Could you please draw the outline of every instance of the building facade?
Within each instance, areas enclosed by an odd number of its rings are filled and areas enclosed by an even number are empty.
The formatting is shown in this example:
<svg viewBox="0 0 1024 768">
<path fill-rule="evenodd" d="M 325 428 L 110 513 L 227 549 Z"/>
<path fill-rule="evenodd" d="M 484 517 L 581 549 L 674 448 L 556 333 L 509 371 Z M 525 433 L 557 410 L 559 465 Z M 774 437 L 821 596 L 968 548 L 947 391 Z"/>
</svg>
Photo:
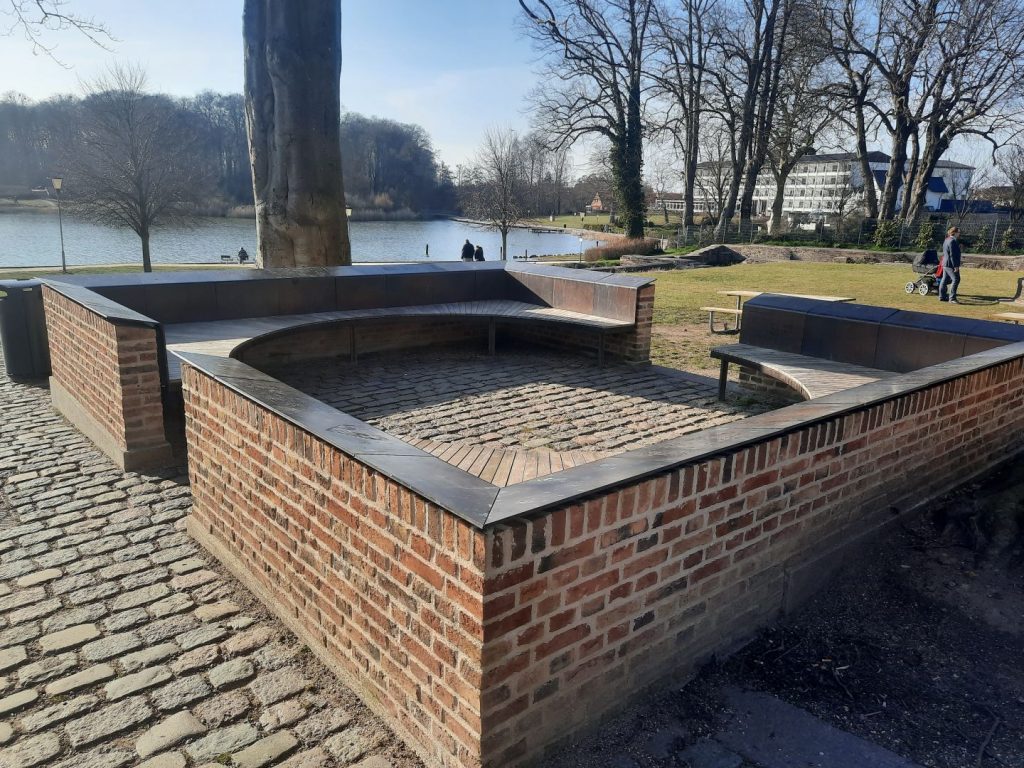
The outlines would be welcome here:
<svg viewBox="0 0 1024 768">
<path fill-rule="evenodd" d="M 783 212 L 795 218 L 821 219 L 830 216 L 845 215 L 864 210 L 864 181 L 860 163 L 854 153 L 833 154 L 809 154 L 801 158 L 787 180 L 783 202 Z M 926 206 L 928 210 L 941 210 L 944 201 L 963 196 L 970 183 L 974 167 L 951 161 L 940 161 L 929 183 Z M 711 161 L 698 164 L 694 205 L 695 213 L 716 215 L 721 209 L 731 170 Z M 754 194 L 754 217 L 762 217 L 770 215 L 776 192 L 776 181 L 767 168 L 759 175 Z M 881 152 L 869 152 L 868 159 L 872 174 L 872 182 L 879 194 L 884 186 L 890 165 L 890 156 Z M 655 200 L 655 210 L 682 211 L 684 207 L 682 196 L 674 194 Z"/>
</svg>

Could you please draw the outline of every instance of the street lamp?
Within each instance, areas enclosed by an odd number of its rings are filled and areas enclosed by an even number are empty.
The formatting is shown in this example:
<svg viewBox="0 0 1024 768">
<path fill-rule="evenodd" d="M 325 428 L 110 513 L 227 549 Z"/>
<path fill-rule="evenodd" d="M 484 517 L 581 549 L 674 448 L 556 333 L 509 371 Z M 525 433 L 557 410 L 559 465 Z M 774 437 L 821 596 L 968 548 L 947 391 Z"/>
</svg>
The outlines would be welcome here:
<svg viewBox="0 0 1024 768">
<path fill-rule="evenodd" d="M 579 251 L 579 263 L 582 263 L 583 247 L 584 242 L 584 238 L 580 236 L 579 241 L 580 248 Z"/>
<path fill-rule="evenodd" d="M 63 180 L 62 176 L 55 176 L 50 179 L 55 191 L 58 203 L 58 211 L 61 246 L 62 273 L 67 273 L 63 233 L 62 220 L 61 191 Z"/>
</svg>

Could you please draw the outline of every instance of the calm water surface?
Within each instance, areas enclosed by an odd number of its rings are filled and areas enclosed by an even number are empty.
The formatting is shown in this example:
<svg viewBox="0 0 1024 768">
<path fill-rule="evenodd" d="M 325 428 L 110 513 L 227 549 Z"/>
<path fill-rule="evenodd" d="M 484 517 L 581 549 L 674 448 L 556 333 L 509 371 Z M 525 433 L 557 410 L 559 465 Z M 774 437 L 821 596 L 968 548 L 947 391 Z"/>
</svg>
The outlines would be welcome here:
<svg viewBox="0 0 1024 768">
<path fill-rule="evenodd" d="M 498 232 L 451 220 L 349 223 L 354 261 L 404 261 L 425 259 L 428 245 L 431 260 L 458 260 L 463 242 L 467 239 L 482 246 L 487 260 L 499 259 L 501 238 Z M 235 255 L 242 246 L 253 256 L 256 251 L 255 224 L 250 219 L 202 219 L 193 227 L 160 229 L 151 238 L 151 253 L 154 264 L 218 263 L 222 254 Z M 41 213 L 0 213 L 0 267 L 27 266 L 51 266 L 60 264 L 60 240 L 57 216 Z M 68 265 L 141 263 L 141 248 L 137 235 L 127 230 L 112 229 L 64 216 L 65 251 Z M 532 233 L 527 230 L 515 230 L 508 235 L 510 256 L 580 253 L 581 244 L 578 237 L 565 234 Z M 596 241 L 583 241 L 582 248 L 592 247 Z"/>
</svg>

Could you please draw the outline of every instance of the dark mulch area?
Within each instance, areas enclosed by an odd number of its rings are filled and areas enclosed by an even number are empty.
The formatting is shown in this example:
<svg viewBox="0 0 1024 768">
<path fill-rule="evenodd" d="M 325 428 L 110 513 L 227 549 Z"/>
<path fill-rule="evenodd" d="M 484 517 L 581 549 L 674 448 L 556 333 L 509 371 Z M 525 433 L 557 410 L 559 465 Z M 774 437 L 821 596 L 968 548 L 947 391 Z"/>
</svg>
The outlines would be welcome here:
<svg viewBox="0 0 1024 768">
<path fill-rule="evenodd" d="M 998 500 L 1005 505 L 1007 488 L 1019 487 L 1018 514 L 1024 501 L 1024 462 L 1018 462 L 983 480 L 964 486 L 888 536 L 841 573 L 799 612 L 763 631 L 740 652 L 721 663 L 711 663 L 683 689 L 665 693 L 624 714 L 547 762 L 547 766 L 617 765 L 621 766 L 687 766 L 679 752 L 686 744 L 714 734 L 728 714 L 718 691 L 729 685 L 766 692 L 802 708 L 834 726 L 860 736 L 925 766 L 948 768 L 1024 767 L 1024 577 L 1019 548 L 992 564 L 980 555 L 984 511 Z"/>
</svg>

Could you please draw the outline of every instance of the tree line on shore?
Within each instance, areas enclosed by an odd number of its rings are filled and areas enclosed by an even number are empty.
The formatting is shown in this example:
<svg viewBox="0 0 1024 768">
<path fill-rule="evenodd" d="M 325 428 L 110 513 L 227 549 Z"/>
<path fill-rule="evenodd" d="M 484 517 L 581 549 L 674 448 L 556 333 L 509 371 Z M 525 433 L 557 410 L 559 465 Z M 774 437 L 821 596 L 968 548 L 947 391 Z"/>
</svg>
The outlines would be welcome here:
<svg viewBox="0 0 1024 768">
<path fill-rule="evenodd" d="M 862 185 L 867 216 L 881 220 L 913 220 L 924 208 L 928 185 L 938 162 L 957 139 L 973 138 L 995 151 L 1017 139 L 1024 102 L 1024 3 L 1019 0 L 519 0 L 527 32 L 541 56 L 543 85 L 533 93 L 535 121 L 558 148 L 594 136 L 605 144 L 626 233 L 642 237 L 645 218 L 643 174 L 646 147 L 653 141 L 668 145 L 677 162 L 683 191 L 683 224 L 693 225 L 698 163 L 704 161 L 721 170 L 724 198 L 718 226 L 728 226 L 735 217 L 748 226 L 753 215 L 755 188 L 763 171 L 770 171 L 781 190 L 800 157 L 822 142 L 853 146 L 863 179 L 873 179 L 868 159 L 869 143 L 878 141 L 891 157 L 891 166 L 878 195 L 872 183 Z"/>
</svg>

